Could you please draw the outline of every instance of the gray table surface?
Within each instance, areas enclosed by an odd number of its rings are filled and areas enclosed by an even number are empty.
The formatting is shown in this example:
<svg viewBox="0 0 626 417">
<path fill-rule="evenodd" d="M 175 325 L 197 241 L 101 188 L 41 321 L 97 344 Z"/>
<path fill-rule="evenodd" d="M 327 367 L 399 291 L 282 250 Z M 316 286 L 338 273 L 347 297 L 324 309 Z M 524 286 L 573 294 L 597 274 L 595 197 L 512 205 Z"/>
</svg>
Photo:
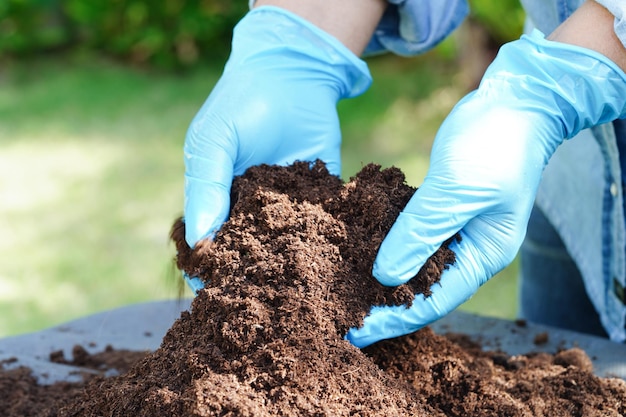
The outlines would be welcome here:
<svg viewBox="0 0 626 417">
<path fill-rule="evenodd" d="M 189 309 L 191 299 L 156 301 L 122 307 L 88 316 L 40 331 L 0 339 L 0 363 L 6 370 L 21 366 L 28 366 L 41 384 L 63 381 L 81 381 L 80 373 L 91 371 L 72 366 L 50 362 L 50 353 L 62 350 L 67 359 L 71 359 L 73 346 L 80 345 L 91 353 L 101 352 L 109 345 L 115 349 L 124 349 L 136 351 L 153 350 L 158 348 L 164 335 L 183 310 Z M 438 333 L 454 332 L 466 334 L 480 343 L 486 349 L 498 349 L 512 355 L 541 351 L 554 353 L 560 349 L 578 346 L 585 350 L 593 361 L 595 373 L 600 376 L 626 378 L 626 345 L 614 343 L 601 338 L 529 323 L 525 327 L 507 320 L 491 318 L 456 311 L 430 326 Z M 535 344 L 536 335 L 547 333 L 548 341 L 539 345 Z"/>
</svg>

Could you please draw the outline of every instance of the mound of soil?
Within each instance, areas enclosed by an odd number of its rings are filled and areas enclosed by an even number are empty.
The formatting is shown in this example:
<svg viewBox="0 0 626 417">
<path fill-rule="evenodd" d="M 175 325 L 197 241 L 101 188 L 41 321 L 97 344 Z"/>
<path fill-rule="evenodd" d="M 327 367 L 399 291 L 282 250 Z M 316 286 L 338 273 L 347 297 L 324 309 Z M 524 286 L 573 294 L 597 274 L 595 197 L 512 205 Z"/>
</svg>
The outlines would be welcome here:
<svg viewBox="0 0 626 417">
<path fill-rule="evenodd" d="M 435 335 L 429 328 L 359 350 L 342 338 L 348 329 L 360 325 L 372 305 L 409 304 L 417 292 L 428 296 L 445 268 L 455 261 L 447 241 L 408 284 L 395 288 L 382 287 L 371 275 L 372 263 L 381 241 L 413 193 L 399 170 L 369 165 L 347 183 L 329 174 L 322 163 L 297 163 L 289 167 L 263 166 L 252 168 L 233 183 L 231 217 L 212 242 L 204 241 L 192 250 L 184 242 L 184 223 L 179 220 L 171 232 L 177 246 L 177 267 L 205 281 L 205 287 L 167 333 L 159 349 L 143 357 L 122 376 L 90 378 L 79 391 L 69 390 L 66 399 L 59 395 L 31 415 L 86 416 L 416 416 L 617 416 L 626 414 L 626 382 L 619 380 L 594 377 L 588 356 L 577 348 L 554 354 L 533 354 L 511 357 L 499 352 L 485 352 L 462 335 Z M 4 383 L 0 374 L 0 398 L 5 398 L 27 382 Z"/>
</svg>

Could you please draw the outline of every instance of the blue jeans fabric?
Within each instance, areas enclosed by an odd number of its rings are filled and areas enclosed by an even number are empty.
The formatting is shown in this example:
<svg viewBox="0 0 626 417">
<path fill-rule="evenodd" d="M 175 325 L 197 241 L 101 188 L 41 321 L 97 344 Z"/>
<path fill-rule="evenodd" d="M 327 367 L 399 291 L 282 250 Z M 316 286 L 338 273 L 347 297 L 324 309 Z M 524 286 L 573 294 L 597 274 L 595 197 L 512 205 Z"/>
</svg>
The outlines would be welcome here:
<svg viewBox="0 0 626 417">
<path fill-rule="evenodd" d="M 526 239 L 520 251 L 521 267 L 519 285 L 519 317 L 535 323 L 539 323 L 579 332 L 608 337 L 601 323 L 598 315 L 589 298 L 581 275 L 576 265 L 567 251 L 559 235 L 539 208 L 535 206 L 531 214 Z"/>
</svg>

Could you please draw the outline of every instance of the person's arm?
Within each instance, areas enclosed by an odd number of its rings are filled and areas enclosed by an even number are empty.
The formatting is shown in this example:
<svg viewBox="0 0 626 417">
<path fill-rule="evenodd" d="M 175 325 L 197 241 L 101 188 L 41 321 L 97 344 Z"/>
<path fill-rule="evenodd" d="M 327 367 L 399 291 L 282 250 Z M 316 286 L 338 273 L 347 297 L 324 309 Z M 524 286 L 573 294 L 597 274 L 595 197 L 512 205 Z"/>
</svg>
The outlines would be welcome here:
<svg viewBox="0 0 626 417">
<path fill-rule="evenodd" d="M 570 44 L 593 50 L 602 54 L 618 65 L 621 69 L 626 71 L 626 50 L 616 35 L 613 26 L 614 16 L 605 8 L 593 0 L 589 0 L 573 13 L 573 15 L 562 24 L 546 38 L 549 40 Z"/>
<path fill-rule="evenodd" d="M 371 38 L 374 31 L 380 20 L 387 5 L 387 0 L 320 0 L 314 1 L 292 0 L 257 0 L 254 8 L 268 5 L 282 8 L 300 16 L 336 38 L 352 51 L 355 55 L 360 56 Z"/>
</svg>

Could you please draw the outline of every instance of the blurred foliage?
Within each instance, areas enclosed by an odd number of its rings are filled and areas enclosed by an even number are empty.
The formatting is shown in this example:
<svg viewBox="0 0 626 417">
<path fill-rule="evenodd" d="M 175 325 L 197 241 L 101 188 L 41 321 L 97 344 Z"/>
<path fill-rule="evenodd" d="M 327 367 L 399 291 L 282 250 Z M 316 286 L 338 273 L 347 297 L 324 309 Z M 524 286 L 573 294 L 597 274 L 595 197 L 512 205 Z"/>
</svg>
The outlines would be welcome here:
<svg viewBox="0 0 626 417">
<path fill-rule="evenodd" d="M 232 28 L 248 9 L 247 2 L 243 0 L 228 2 L 221 0 L 165 0 L 156 2 L 148 0 L 1 0 L 0 5 L 0 57 L 22 57 L 62 49 L 85 48 L 117 57 L 131 63 L 146 64 L 164 68 L 173 68 L 191 65 L 206 56 L 223 56 L 229 51 Z"/>
<path fill-rule="evenodd" d="M 518 38 L 523 30 L 524 19 L 525 13 L 521 5 L 519 0 L 468 0 L 471 9 L 470 18 L 484 27 L 496 44 L 501 44 Z"/>
<path fill-rule="evenodd" d="M 224 58 L 229 52 L 232 28 L 248 9 L 247 1 L 199 0 L 0 0 L 0 58 L 17 58 L 59 50 L 82 49 L 104 53 L 134 64 L 148 65 L 163 68 L 178 68 L 192 65 L 204 58 Z M 484 26 L 494 40 L 501 43 L 518 37 L 522 27 L 523 11 L 518 0 L 469 0 L 472 11 L 471 18 Z"/>
<path fill-rule="evenodd" d="M 53 0 L 2 0 L 0 4 L 0 54 L 33 52 L 63 44 L 68 41 L 66 31 L 59 20 L 58 10 Z"/>
</svg>

